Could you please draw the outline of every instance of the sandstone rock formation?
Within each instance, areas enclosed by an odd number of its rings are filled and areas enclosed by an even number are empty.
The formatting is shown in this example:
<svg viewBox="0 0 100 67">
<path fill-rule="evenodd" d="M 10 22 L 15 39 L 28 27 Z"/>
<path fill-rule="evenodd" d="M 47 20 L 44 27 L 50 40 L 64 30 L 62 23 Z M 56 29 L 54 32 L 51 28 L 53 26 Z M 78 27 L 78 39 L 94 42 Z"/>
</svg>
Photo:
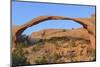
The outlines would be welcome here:
<svg viewBox="0 0 100 67">
<path fill-rule="evenodd" d="M 40 16 L 36 18 L 31 20 L 31 21 L 28 22 L 20 26 L 15 27 L 12 29 L 13 39 L 13 47 L 17 47 L 16 46 L 19 41 L 21 34 L 28 28 L 35 25 L 44 21 L 51 20 L 71 20 L 76 22 L 80 24 L 88 31 L 90 38 L 91 44 L 95 50 L 95 25 L 92 23 L 95 21 L 95 17 L 93 20 L 92 17 L 88 18 L 71 18 L 59 16 Z M 93 43 L 93 41 L 94 41 L 94 42 Z"/>
<path fill-rule="evenodd" d="M 30 35 L 29 34 L 29 39 L 34 41 L 35 39 L 39 40 L 37 39 L 43 39 L 43 38 L 47 40 L 50 39 L 55 38 L 59 38 L 63 37 L 72 38 L 70 37 L 74 38 L 77 38 L 86 40 L 90 40 L 88 34 L 87 30 L 83 28 L 78 28 L 76 29 L 45 29 L 40 31 L 34 32 Z M 44 36 L 42 35 L 45 31 L 45 35 Z"/>
</svg>

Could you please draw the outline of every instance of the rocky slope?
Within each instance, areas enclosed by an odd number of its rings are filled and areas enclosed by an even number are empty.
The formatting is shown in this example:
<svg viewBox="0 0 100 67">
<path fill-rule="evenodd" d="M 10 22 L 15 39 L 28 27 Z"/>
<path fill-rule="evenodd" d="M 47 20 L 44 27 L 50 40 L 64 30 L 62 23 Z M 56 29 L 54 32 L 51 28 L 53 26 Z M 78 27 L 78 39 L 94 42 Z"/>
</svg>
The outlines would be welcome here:
<svg viewBox="0 0 100 67">
<path fill-rule="evenodd" d="M 89 37 L 87 30 L 86 30 L 82 28 L 77 28 L 79 29 L 72 29 L 68 30 L 64 29 L 47 29 L 36 32 L 34 32 L 28 37 L 30 42 L 31 42 L 31 43 L 30 47 L 28 43 L 21 43 L 21 47 L 20 48 L 22 54 L 23 52 L 23 57 L 27 58 L 26 59 L 26 62 L 30 64 L 40 64 L 53 63 L 57 63 L 72 62 L 87 61 L 94 61 L 95 59 L 95 50 L 92 48 Z M 17 52 L 18 52 L 19 49 L 18 47 L 18 50 L 14 51 Z M 23 46 L 24 44 L 24 48 Z"/>
</svg>

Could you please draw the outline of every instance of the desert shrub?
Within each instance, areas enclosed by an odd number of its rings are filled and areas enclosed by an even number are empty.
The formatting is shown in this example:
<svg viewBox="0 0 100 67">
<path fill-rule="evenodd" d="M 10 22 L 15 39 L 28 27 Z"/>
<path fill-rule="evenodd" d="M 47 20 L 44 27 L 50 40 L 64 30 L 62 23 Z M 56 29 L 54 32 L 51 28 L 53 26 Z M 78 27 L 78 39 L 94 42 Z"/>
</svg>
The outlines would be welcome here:
<svg viewBox="0 0 100 67">
<path fill-rule="evenodd" d="M 36 64 L 43 64 L 47 63 L 47 60 L 45 56 L 41 56 L 43 57 L 38 57 L 35 61 Z"/>
<path fill-rule="evenodd" d="M 24 56 L 23 50 L 21 48 L 17 48 L 12 54 L 12 64 L 13 66 L 26 65 L 29 63 L 27 62 L 26 61 L 27 58 Z"/>
<path fill-rule="evenodd" d="M 24 48 L 29 46 L 27 41 L 25 39 L 25 41 L 18 44 L 17 47 L 18 48 Z"/>
<path fill-rule="evenodd" d="M 35 47 L 31 50 L 33 51 L 37 51 L 41 49 L 39 47 Z"/>
<path fill-rule="evenodd" d="M 36 41 L 35 40 L 34 45 L 44 45 L 45 43 L 45 39 L 43 40 L 44 39 L 40 39 Z"/>
<path fill-rule="evenodd" d="M 51 39 L 47 40 L 48 43 L 57 44 L 55 40 L 54 39 Z"/>
<path fill-rule="evenodd" d="M 63 32 L 66 32 L 66 29 L 63 29 Z"/>
<path fill-rule="evenodd" d="M 13 53 L 12 56 L 12 62 L 13 66 L 20 65 L 26 65 L 27 63 L 26 62 L 26 58 L 18 54 Z"/>
<path fill-rule="evenodd" d="M 36 43 L 32 49 L 32 51 L 39 51 L 42 47 L 44 45 L 41 45 L 37 43 L 37 45 Z"/>
<path fill-rule="evenodd" d="M 27 55 L 30 53 L 28 51 L 24 51 L 24 54 Z"/>
<path fill-rule="evenodd" d="M 54 57 L 54 59 L 57 60 L 61 58 L 62 56 L 60 54 L 56 54 L 55 52 Z"/>
<path fill-rule="evenodd" d="M 40 45 L 44 45 L 46 43 L 44 41 L 40 42 L 42 41 L 38 42 L 35 44 Z"/>
<path fill-rule="evenodd" d="M 34 44 L 34 48 L 33 46 L 32 51 L 37 51 L 41 49 L 45 43 L 44 40 L 40 39 L 42 40 L 40 40 Z"/>
<path fill-rule="evenodd" d="M 18 41 L 16 48 L 23 48 L 28 47 L 30 43 L 28 42 L 30 42 L 28 36 L 24 35 L 21 35 L 19 39 L 19 43 Z"/>
</svg>

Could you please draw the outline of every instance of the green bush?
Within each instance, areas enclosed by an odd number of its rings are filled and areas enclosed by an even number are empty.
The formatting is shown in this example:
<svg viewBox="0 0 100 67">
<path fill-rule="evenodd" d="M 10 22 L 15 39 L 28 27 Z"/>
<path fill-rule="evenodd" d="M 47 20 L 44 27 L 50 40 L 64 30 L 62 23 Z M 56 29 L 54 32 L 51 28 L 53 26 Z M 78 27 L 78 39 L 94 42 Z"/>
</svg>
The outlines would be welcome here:
<svg viewBox="0 0 100 67">
<path fill-rule="evenodd" d="M 24 55 L 22 48 L 18 48 L 13 52 L 12 53 L 12 64 L 13 66 L 26 65 L 29 63 L 26 61 L 27 59 Z"/>
<path fill-rule="evenodd" d="M 42 44 L 44 43 L 40 42 L 33 45 L 35 46 L 32 48 L 32 51 L 36 51 L 40 50 L 43 46 Z"/>
<path fill-rule="evenodd" d="M 37 45 L 33 47 L 32 50 L 32 51 L 36 51 L 40 50 L 41 46 Z"/>
<path fill-rule="evenodd" d="M 24 35 L 21 35 L 21 39 L 19 43 L 17 44 L 17 48 L 20 48 L 18 47 L 23 48 L 28 47 L 30 43 L 29 44 L 29 40 L 28 36 Z"/>
<path fill-rule="evenodd" d="M 13 66 L 22 65 L 26 65 L 27 63 L 26 62 L 26 58 L 25 57 L 18 54 L 13 53 L 12 56 L 12 62 Z"/>
<path fill-rule="evenodd" d="M 45 56 L 41 57 L 38 57 L 35 61 L 36 64 L 46 64 L 48 62 Z"/>
<path fill-rule="evenodd" d="M 61 58 L 62 56 L 60 54 L 56 54 L 55 52 L 54 57 L 54 59 L 57 60 Z"/>
<path fill-rule="evenodd" d="M 63 32 L 66 32 L 66 29 L 63 29 Z"/>
</svg>

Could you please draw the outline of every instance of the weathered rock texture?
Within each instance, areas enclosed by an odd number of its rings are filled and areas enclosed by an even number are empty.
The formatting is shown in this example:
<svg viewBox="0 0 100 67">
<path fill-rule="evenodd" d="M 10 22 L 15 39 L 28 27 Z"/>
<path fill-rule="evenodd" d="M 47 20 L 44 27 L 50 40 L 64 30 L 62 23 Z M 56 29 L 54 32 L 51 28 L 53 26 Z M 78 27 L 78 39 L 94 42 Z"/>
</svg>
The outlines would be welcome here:
<svg viewBox="0 0 100 67">
<path fill-rule="evenodd" d="M 17 47 L 16 46 L 19 41 L 21 34 L 28 28 L 35 25 L 44 21 L 53 20 L 71 20 L 76 22 L 82 25 L 88 32 L 90 38 L 91 44 L 95 50 L 95 25 L 93 24 L 95 21 L 95 17 L 93 14 L 93 17 L 87 18 L 71 18 L 59 16 L 40 16 L 34 19 L 33 19 L 30 21 L 20 26 L 15 27 L 12 29 L 13 37 L 13 47 Z M 67 22 L 66 21 L 66 23 L 67 23 Z M 93 43 L 93 41 L 94 41 L 94 42 Z"/>
<path fill-rule="evenodd" d="M 87 30 L 83 28 L 77 28 L 77 29 L 68 29 L 68 30 L 67 29 L 45 29 L 37 32 L 34 32 L 31 35 L 29 35 L 29 39 L 32 40 L 32 43 L 36 39 L 38 40 L 38 39 L 46 39 L 46 40 L 51 39 L 55 37 L 55 38 L 67 37 L 67 38 L 77 38 L 77 39 L 79 38 L 79 39 L 90 40 L 90 38 L 89 38 Z M 45 34 L 44 33 L 45 33 Z M 44 34 L 44 35 L 43 34 Z"/>
</svg>

